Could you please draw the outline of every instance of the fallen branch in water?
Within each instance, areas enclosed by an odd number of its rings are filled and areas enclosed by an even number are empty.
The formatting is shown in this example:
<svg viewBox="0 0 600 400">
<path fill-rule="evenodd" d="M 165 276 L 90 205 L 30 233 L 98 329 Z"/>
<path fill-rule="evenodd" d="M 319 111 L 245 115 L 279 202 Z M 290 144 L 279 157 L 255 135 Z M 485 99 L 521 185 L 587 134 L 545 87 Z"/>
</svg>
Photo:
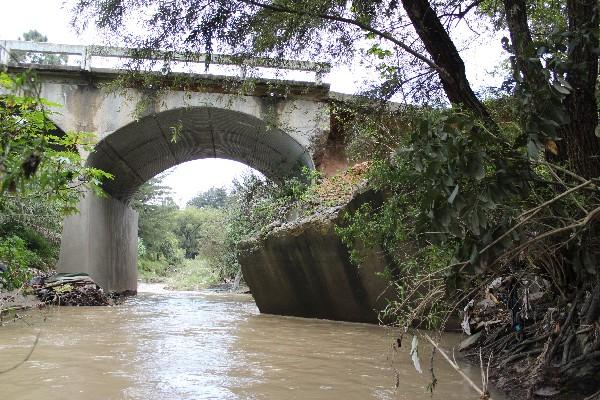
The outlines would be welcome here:
<svg viewBox="0 0 600 400">
<path fill-rule="evenodd" d="M 468 384 L 479 394 L 481 399 L 492 400 L 486 388 L 482 389 L 473 382 L 463 371 L 458 365 L 455 361 L 451 360 L 450 358 L 440 346 L 436 343 L 433 340 L 429 335 L 425 334 L 425 338 L 436 348 L 453 369 L 455 369 Z M 487 381 L 487 378 L 484 378 L 484 381 Z"/>
<path fill-rule="evenodd" d="M 34 342 L 29 352 L 23 360 L 22 360 L 18 363 L 4 370 L 0 370 L 0 375 L 11 371 L 16 369 L 22 365 L 29 360 L 35 349 L 38 343 L 41 332 L 41 330 L 39 330 L 37 334 Z"/>
</svg>

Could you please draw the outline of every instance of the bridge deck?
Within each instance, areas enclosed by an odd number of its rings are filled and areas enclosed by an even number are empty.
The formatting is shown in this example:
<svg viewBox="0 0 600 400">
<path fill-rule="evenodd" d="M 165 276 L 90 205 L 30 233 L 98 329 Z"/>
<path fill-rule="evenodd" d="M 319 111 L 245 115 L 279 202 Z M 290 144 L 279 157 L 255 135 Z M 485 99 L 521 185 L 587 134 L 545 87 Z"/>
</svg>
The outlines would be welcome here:
<svg viewBox="0 0 600 400">
<path fill-rule="evenodd" d="M 49 65 L 35 65 L 36 69 L 48 69 L 60 71 L 74 71 L 79 70 L 109 74 L 121 74 L 125 68 L 99 68 L 93 67 L 94 58 L 148 61 L 150 62 L 167 59 L 173 62 L 178 62 L 190 67 L 203 65 L 207 70 L 209 65 L 228 66 L 235 66 L 239 68 L 239 78 L 245 78 L 249 69 L 269 69 L 308 72 L 314 73 L 314 81 L 315 85 L 321 85 L 324 74 L 330 72 L 331 66 L 326 63 L 319 63 L 307 61 L 275 59 L 260 57 L 245 57 L 229 55 L 197 53 L 189 51 L 163 51 L 101 46 L 94 45 L 88 46 L 6 40 L 0 42 L 0 65 L 16 67 L 29 67 L 30 64 L 23 63 L 13 57 L 15 53 L 25 54 L 30 53 L 74 56 L 79 59 L 78 65 L 63 65 L 58 63 Z M 214 76 L 211 74 L 194 74 L 202 76 Z"/>
</svg>

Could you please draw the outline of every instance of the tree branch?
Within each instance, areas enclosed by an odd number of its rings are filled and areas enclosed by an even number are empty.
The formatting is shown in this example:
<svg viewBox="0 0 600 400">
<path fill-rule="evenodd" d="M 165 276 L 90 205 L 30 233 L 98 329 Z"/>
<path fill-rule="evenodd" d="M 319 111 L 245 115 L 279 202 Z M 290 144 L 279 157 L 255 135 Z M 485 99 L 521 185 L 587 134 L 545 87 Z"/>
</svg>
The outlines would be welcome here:
<svg viewBox="0 0 600 400">
<path fill-rule="evenodd" d="M 389 34 L 362 22 L 349 18 L 335 15 L 315 13 L 309 11 L 290 8 L 277 5 L 267 4 L 259 1 L 251 0 L 236 0 L 239 2 L 272 11 L 316 18 L 326 20 L 346 23 L 357 27 L 361 29 L 374 34 L 393 43 L 409 54 L 413 56 L 437 71 L 446 77 L 450 77 L 447 71 L 428 58 L 417 52 L 401 41 Z"/>
<path fill-rule="evenodd" d="M 35 349 L 38 343 L 41 331 L 38 331 L 34 342 L 30 350 L 23 360 L 14 365 L 13 366 L 3 370 L 0 370 L 0 375 L 11 371 L 16 369 L 22 365 L 29 360 Z"/>
<path fill-rule="evenodd" d="M 454 12 L 446 13 L 439 15 L 440 18 L 447 17 L 451 17 L 461 19 L 465 17 L 471 10 L 479 5 L 485 1 L 483 0 L 475 0 L 475 1 L 467 6 L 464 10 L 460 9 L 462 8 L 462 4 L 460 4 L 456 7 L 454 9 L 458 8 L 459 12 Z"/>
<path fill-rule="evenodd" d="M 506 253 L 511 254 L 511 258 L 512 257 L 529 246 L 539 241 L 548 237 L 569 231 L 584 227 L 597 217 L 600 213 L 600 207 L 593 210 L 587 215 L 583 218 L 575 223 L 546 232 L 535 237 L 511 251 Z M 500 255 L 492 264 L 492 265 L 499 261 L 504 255 Z"/>
</svg>

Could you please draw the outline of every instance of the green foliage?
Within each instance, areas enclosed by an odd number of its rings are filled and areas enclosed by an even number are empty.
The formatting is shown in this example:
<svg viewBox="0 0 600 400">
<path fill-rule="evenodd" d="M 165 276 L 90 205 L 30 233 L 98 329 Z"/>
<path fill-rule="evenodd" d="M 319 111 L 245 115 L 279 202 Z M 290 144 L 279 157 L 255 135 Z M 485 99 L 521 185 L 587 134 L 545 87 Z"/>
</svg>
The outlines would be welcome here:
<svg viewBox="0 0 600 400">
<path fill-rule="evenodd" d="M 187 203 L 187 206 L 191 206 L 199 208 L 206 207 L 218 208 L 222 208 L 226 206 L 228 196 L 227 192 L 225 188 L 217 188 L 213 187 L 204 192 L 199 193 Z"/>
<path fill-rule="evenodd" d="M 39 83 L 31 71 L 18 74 L 9 74 L 0 70 L 0 88 L 4 91 L 0 98 L 0 187 L 0 260 L 8 265 L 8 270 L 3 273 L 3 288 L 17 288 L 29 278 L 28 268 L 44 269 L 53 266 L 57 258 L 60 227 L 60 222 L 64 216 L 75 211 L 79 200 L 87 188 L 102 195 L 101 182 L 111 176 L 97 169 L 86 167 L 78 149 L 90 152 L 92 144 L 92 134 L 60 131 L 50 120 L 56 113 L 49 111 L 49 107 L 57 107 L 40 97 Z"/>
<path fill-rule="evenodd" d="M 143 241 L 146 251 L 146 257 L 156 260 L 163 258 L 169 258 L 172 262 L 177 261 L 177 257 L 179 245 L 177 238 L 173 233 L 174 225 L 174 218 L 178 208 L 171 196 L 170 189 L 162 184 L 162 177 L 160 176 L 148 181 L 139 188 L 132 200 L 132 207 L 139 213 L 138 234 Z"/>
<path fill-rule="evenodd" d="M 202 258 L 211 267 L 215 273 L 223 278 L 230 277 L 225 272 L 227 263 L 225 255 L 227 251 L 226 236 L 227 214 L 223 209 L 204 207 L 200 209 L 193 207 L 188 207 L 178 212 L 176 216 L 176 226 L 174 231 L 178 238 L 182 248 L 185 250 L 186 258 L 191 259 L 198 257 Z"/>
<path fill-rule="evenodd" d="M 145 245 L 143 239 L 138 237 L 138 249 L 137 254 L 138 252 L 138 258 L 142 258 L 143 257 L 147 254 L 147 250 Z"/>
<path fill-rule="evenodd" d="M 167 231 L 163 233 L 158 249 L 158 254 L 162 255 L 167 262 L 171 265 L 176 265 L 182 261 L 183 257 L 183 250 L 179 246 L 179 242 L 177 236 L 172 232 Z"/>
<path fill-rule="evenodd" d="M 530 29 L 534 40 L 542 40 L 554 33 L 560 31 L 565 31 L 567 27 L 566 13 L 566 2 L 563 0 L 534 0 L 526 2 Z M 498 30 L 507 30 L 507 25 L 504 4 L 497 0 L 484 0 L 478 6 L 478 12 L 492 18 L 494 28 Z"/>
<path fill-rule="evenodd" d="M 9 93 L 0 97 L 0 129 L 3 133 L 0 137 L 0 194 L 21 201 L 29 197 L 44 198 L 45 201 L 59 204 L 65 213 L 73 212 L 84 188 L 88 187 L 101 195 L 101 181 L 110 178 L 110 175 L 93 168 L 86 167 L 76 148 L 80 147 L 86 151 L 91 151 L 92 135 L 78 132 L 62 132 L 49 120 L 54 114 L 45 108 L 51 105 L 37 96 L 38 90 L 33 76 L 29 72 L 18 75 L 10 75 L 0 71 L 0 86 Z"/>
<path fill-rule="evenodd" d="M 385 159 L 389 153 L 395 151 L 398 145 L 403 139 L 405 132 L 409 130 L 414 119 L 421 112 L 420 108 L 410 106 L 390 108 L 363 98 L 357 98 L 350 101 L 333 102 L 331 109 L 335 129 L 341 132 L 345 140 L 346 151 L 350 158 L 355 161 L 377 159 Z"/>
<path fill-rule="evenodd" d="M 175 273 L 169 276 L 166 281 L 168 287 L 177 290 L 197 290 L 213 286 L 222 281 L 222 276 L 211 266 L 209 261 L 205 259 L 199 258 L 197 259 L 189 260 L 185 260 L 180 266 L 176 268 Z"/>
<path fill-rule="evenodd" d="M 174 272 L 174 267 L 164 260 L 152 260 L 145 257 L 140 257 L 138 260 L 138 276 L 142 281 L 151 283 L 164 281 L 168 276 Z"/>
<path fill-rule="evenodd" d="M 133 206 L 139 213 L 139 271 L 143 279 L 163 279 L 168 275 L 181 275 L 186 273 L 186 265 L 190 265 L 188 260 L 198 259 L 211 270 L 211 274 L 221 280 L 232 278 L 239 269 L 235 257 L 231 255 L 233 245 L 227 241 L 226 233 L 229 228 L 229 213 L 221 206 L 229 202 L 224 189 L 212 190 L 196 197 L 194 204 L 200 204 L 200 200 L 208 200 L 201 207 L 189 206 L 184 209 L 179 209 L 173 200 L 169 189 L 162 184 L 163 176 L 158 176 L 145 183 L 134 197 Z M 221 205 L 219 208 L 210 207 L 208 203 Z"/>
<path fill-rule="evenodd" d="M 0 271 L 0 283 L 5 290 L 11 290 L 19 288 L 31 278 L 28 268 L 39 265 L 40 259 L 38 255 L 27 248 L 26 242 L 18 236 L 11 236 L 0 240 L 0 260 L 6 267 L 6 271 Z"/>
<path fill-rule="evenodd" d="M 24 241 L 27 249 L 36 254 L 38 261 L 30 266 L 39 269 L 45 269 L 53 267 L 58 258 L 59 246 L 58 233 L 52 232 L 42 231 L 42 229 L 36 230 L 35 228 L 16 222 L 0 224 L 0 238 L 17 237 Z M 49 238 L 44 235 L 52 235 L 52 238 Z"/>
<path fill-rule="evenodd" d="M 250 237 L 264 234 L 273 226 L 287 221 L 291 212 L 298 209 L 300 205 L 308 200 L 309 190 L 319 176 L 318 172 L 306 169 L 303 173 L 303 178 L 291 177 L 279 183 L 250 174 L 245 176 L 240 180 L 234 182 L 230 205 L 231 221 L 229 234 L 237 241 Z"/>
<path fill-rule="evenodd" d="M 391 176 L 383 176 L 404 183 L 419 182 L 418 195 L 415 199 L 421 210 L 417 222 L 418 229 L 423 232 L 429 230 L 436 233 L 431 239 L 438 243 L 452 237 L 463 239 L 467 243 L 472 240 L 484 244 L 494 239 L 494 230 L 510 224 L 512 215 L 510 206 L 528 189 L 529 166 L 524 158 L 512 150 L 512 145 L 474 122 L 470 116 L 454 110 L 428 113 L 418 121 L 418 128 L 410 132 L 410 145 L 399 150 L 396 157 L 398 166 Z"/>
<path fill-rule="evenodd" d="M 408 326 L 415 323 L 430 326 L 444 322 L 439 318 L 461 300 L 461 291 L 475 284 L 482 275 L 508 268 L 523 268 L 523 262 L 538 273 L 542 273 L 555 284 L 558 293 L 567 293 L 569 285 L 595 274 L 594 263 L 598 256 L 593 246 L 596 228 L 588 223 L 599 208 L 600 200 L 596 188 L 569 196 L 560 193 L 567 190 L 581 191 L 584 179 L 561 167 L 544 162 L 540 157 L 540 149 L 529 144 L 535 134 L 545 137 L 550 131 L 530 122 L 542 117 L 548 122 L 562 116 L 550 107 L 523 116 L 522 109 L 527 107 L 520 96 L 507 101 L 499 99 L 490 104 L 499 122 L 500 132 L 488 130 L 485 125 L 458 109 L 434 110 L 421 109 L 404 125 L 409 127 L 393 154 L 375 161 L 369 171 L 369 185 L 384 194 L 383 204 L 368 203 L 346 216 L 337 233 L 351 251 L 353 261 L 360 266 L 363 248 L 382 249 L 398 299 L 391 302 L 383 317 L 393 317 L 397 323 Z M 367 122 L 367 131 L 374 126 Z"/>
<path fill-rule="evenodd" d="M 408 176 L 399 171 L 400 167 L 391 165 L 388 161 L 379 160 L 374 163 L 369 171 L 373 187 L 388 193 L 382 204 L 363 203 L 357 210 L 345 214 L 340 225 L 336 226 L 336 233 L 350 251 L 351 261 L 359 267 L 364 261 L 365 250 L 383 252 L 383 259 L 387 262 L 384 278 L 389 280 L 395 294 L 380 315 L 380 320 L 402 326 L 417 326 L 428 329 L 432 329 L 441 327 L 451 306 L 445 287 L 448 266 L 453 258 L 456 242 L 452 241 L 442 244 L 433 244 L 417 226 L 421 213 L 419 200 L 423 198 L 424 192 L 420 185 Z"/>
</svg>

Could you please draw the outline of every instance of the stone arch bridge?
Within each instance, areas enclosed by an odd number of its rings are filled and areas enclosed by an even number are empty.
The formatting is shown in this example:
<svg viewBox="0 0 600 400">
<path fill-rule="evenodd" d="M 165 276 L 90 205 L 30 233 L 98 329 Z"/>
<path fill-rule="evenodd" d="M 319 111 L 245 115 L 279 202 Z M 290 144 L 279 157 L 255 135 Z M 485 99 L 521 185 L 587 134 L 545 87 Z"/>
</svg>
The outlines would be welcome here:
<svg viewBox="0 0 600 400">
<path fill-rule="evenodd" d="M 228 89 L 232 83 L 245 81 L 245 68 L 241 67 L 241 76 L 197 74 L 191 75 L 195 81 L 203 83 L 192 90 L 176 87 L 158 91 L 134 85 L 115 91 L 103 90 L 103 85 L 115 80 L 123 71 L 116 68 L 97 66 L 110 58 L 126 59 L 131 50 L 118 48 L 76 46 L 16 41 L 0 41 L 0 63 L 12 70 L 34 68 L 41 85 L 41 96 L 62 106 L 53 122 L 63 131 L 83 131 L 96 133 L 98 141 L 94 151 L 85 155 L 88 164 L 114 174 L 114 179 L 104 185 L 109 198 L 99 198 L 89 194 L 80 202 L 78 214 L 65 219 L 58 268 L 59 272 L 88 272 L 104 289 L 112 291 L 135 291 L 137 287 L 137 213 L 127 204 L 141 184 L 168 168 L 190 160 L 215 157 L 240 161 L 277 180 L 298 174 L 302 167 L 315 168 L 326 164 L 326 146 L 330 133 L 329 86 L 321 81 L 322 75 L 330 70 L 328 65 L 290 60 L 277 68 L 287 74 L 298 71 L 315 75 L 313 80 L 255 79 L 252 90 L 242 95 L 237 89 Z M 62 55 L 61 64 L 27 64 L 10 57 L 21 54 Z M 175 60 L 185 63 L 203 64 L 203 55 L 175 55 Z M 273 62 L 267 59 L 249 59 L 245 65 L 255 68 L 272 68 Z M 216 65 L 237 65 L 236 61 L 224 56 L 213 56 L 211 62 Z"/>
</svg>

